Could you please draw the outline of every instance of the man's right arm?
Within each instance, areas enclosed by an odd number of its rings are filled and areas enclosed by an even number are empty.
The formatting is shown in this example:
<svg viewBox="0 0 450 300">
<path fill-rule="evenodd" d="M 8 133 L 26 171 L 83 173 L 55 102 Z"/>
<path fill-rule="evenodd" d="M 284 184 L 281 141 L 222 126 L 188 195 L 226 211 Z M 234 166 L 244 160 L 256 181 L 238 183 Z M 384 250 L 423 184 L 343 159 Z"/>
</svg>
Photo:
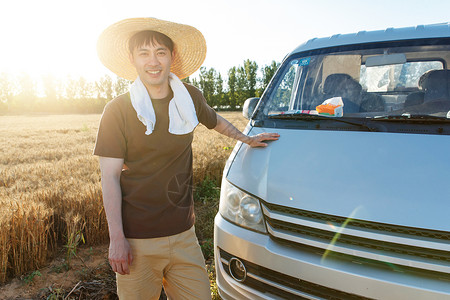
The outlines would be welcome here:
<svg viewBox="0 0 450 300">
<path fill-rule="evenodd" d="M 120 184 L 120 178 L 124 161 L 124 160 L 120 158 L 100 157 L 100 164 L 102 183 L 103 202 L 108 223 L 110 240 L 109 255 L 109 261 L 113 271 L 123 275 L 129 274 L 129 265 L 131 265 L 132 259 L 131 249 L 128 242 L 125 237 L 123 230 L 122 215 L 122 196 Z"/>
</svg>

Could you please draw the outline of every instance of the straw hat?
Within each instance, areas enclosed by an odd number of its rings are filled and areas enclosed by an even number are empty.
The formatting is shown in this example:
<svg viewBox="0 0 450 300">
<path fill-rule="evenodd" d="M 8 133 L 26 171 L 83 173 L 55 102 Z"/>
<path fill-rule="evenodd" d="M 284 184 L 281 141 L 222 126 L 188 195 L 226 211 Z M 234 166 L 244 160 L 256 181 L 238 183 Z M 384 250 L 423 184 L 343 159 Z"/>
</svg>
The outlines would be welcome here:
<svg viewBox="0 0 450 300">
<path fill-rule="evenodd" d="M 206 56 L 206 43 L 204 38 L 200 31 L 191 26 L 152 18 L 132 18 L 120 21 L 108 27 L 100 36 L 97 43 L 97 50 L 99 58 L 104 65 L 118 76 L 130 80 L 135 80 L 138 75 L 134 67 L 129 60 L 128 42 L 131 37 L 138 32 L 146 30 L 153 30 L 164 34 L 171 38 L 174 43 L 174 59 L 171 66 L 171 71 L 181 79 L 186 78 L 200 68 Z"/>
</svg>

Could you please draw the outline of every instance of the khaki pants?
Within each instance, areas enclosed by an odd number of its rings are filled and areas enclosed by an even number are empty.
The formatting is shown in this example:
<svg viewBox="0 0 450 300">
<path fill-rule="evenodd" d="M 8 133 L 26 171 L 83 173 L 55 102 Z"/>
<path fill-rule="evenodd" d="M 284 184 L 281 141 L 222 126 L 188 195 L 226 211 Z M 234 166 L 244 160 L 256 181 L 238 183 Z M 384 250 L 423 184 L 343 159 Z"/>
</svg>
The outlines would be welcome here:
<svg viewBox="0 0 450 300">
<path fill-rule="evenodd" d="M 117 289 L 120 300 L 140 299 L 139 300 L 159 299 L 162 285 L 169 299 L 173 300 L 186 299 L 211 299 L 209 278 L 205 266 L 205 262 L 196 236 L 194 226 L 191 229 L 179 234 L 167 237 L 144 239 L 128 239 L 132 249 L 133 259 L 129 275 L 123 275 L 117 274 Z"/>
</svg>

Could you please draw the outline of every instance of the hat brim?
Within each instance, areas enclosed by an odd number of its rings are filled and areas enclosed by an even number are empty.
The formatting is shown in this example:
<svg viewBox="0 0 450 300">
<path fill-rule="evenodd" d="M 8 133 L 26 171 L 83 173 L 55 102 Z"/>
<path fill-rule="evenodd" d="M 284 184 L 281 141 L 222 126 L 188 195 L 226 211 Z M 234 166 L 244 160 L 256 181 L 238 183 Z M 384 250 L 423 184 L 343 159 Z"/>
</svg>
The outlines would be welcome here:
<svg viewBox="0 0 450 300">
<path fill-rule="evenodd" d="M 200 68 L 206 57 L 206 42 L 201 32 L 192 26 L 161 20 L 154 18 L 132 18 L 117 22 L 105 29 L 99 37 L 97 44 L 97 52 L 101 61 L 107 68 L 120 77 L 130 80 L 135 80 L 138 75 L 129 58 L 128 42 L 133 35 L 141 31 L 148 30 L 156 31 L 164 34 L 171 38 L 174 43 L 174 58 L 171 67 L 171 72 L 181 79 L 188 77 Z"/>
</svg>

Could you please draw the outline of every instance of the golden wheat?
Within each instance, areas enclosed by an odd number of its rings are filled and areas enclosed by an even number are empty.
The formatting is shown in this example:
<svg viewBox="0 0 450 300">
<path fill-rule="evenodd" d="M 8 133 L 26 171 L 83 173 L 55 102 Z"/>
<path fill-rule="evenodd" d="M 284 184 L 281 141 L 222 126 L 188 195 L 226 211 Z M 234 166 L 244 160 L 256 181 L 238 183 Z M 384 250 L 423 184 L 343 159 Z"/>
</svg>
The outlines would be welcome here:
<svg viewBox="0 0 450 300">
<path fill-rule="evenodd" d="M 108 240 L 108 231 L 105 214 L 103 209 L 98 160 L 92 153 L 100 115 L 32 115 L 30 116 L 0 116 L 0 227 L 0 284 L 10 278 L 41 267 L 60 245 L 70 246 L 75 235 L 81 234 L 87 245 L 103 243 Z M 194 182 L 199 183 L 207 177 L 219 184 L 223 167 L 235 143 L 232 139 L 223 136 L 202 126 L 197 127 L 193 143 L 194 153 Z M 223 113 L 222 115 L 242 130 L 247 123 L 240 113 Z"/>
</svg>

